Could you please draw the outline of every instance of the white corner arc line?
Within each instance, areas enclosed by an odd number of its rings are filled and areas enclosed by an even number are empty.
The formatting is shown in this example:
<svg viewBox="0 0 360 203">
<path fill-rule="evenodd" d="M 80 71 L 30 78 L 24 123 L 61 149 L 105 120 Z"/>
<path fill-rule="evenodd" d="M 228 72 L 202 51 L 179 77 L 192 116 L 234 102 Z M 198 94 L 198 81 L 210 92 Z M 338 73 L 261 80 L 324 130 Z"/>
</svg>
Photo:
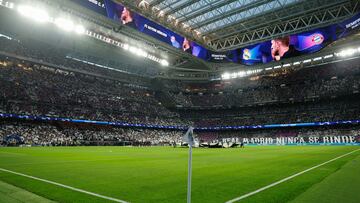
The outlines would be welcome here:
<svg viewBox="0 0 360 203">
<path fill-rule="evenodd" d="M 295 174 L 278 181 L 266 186 L 254 191 L 241 196 L 230 200 L 225 203 L 233 203 L 248 197 L 256 194 L 270 188 L 275 186 L 279 184 L 289 180 L 303 174 L 317 168 L 329 163 L 346 156 L 356 152 L 360 150 L 360 149 L 356 149 L 358 150 L 355 150 L 337 157 L 322 163 L 305 170 L 297 173 Z"/>
<path fill-rule="evenodd" d="M 95 193 L 80 189 L 70 186 L 59 183 L 44 179 L 28 175 L 21 173 L 16 172 L 2 168 L 0 168 L 0 172 L 1 171 L 17 175 L 40 181 L 47 183 L 65 188 L 71 190 L 86 194 L 100 198 L 108 200 L 115 202 L 124 203 L 130 203 L 125 201 L 111 197 L 106 196 Z"/>
</svg>

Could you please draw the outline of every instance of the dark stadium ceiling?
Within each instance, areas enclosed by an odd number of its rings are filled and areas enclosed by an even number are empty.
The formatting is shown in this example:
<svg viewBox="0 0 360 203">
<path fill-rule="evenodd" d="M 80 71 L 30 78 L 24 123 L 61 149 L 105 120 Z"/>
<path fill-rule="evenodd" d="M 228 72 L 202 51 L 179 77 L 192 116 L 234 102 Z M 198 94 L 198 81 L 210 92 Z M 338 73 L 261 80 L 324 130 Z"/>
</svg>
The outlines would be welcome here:
<svg viewBox="0 0 360 203">
<path fill-rule="evenodd" d="M 281 36 L 300 32 L 315 28 L 324 26 L 338 22 L 350 17 L 360 10 L 359 0 L 115 0 L 164 26 L 214 51 L 224 51 L 242 47 Z"/>
</svg>

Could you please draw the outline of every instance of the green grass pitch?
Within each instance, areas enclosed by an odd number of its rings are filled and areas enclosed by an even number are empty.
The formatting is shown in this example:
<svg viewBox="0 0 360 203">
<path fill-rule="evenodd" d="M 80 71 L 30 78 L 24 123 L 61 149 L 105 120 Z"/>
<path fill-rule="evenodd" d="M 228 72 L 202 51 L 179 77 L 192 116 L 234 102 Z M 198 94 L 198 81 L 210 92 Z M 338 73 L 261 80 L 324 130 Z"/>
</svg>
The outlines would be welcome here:
<svg viewBox="0 0 360 203">
<path fill-rule="evenodd" d="M 56 182 L 88 191 L 130 202 L 170 203 L 186 202 L 188 148 L 156 147 L 39 147 L 37 148 L 0 148 L 0 168 L 6 169 Z M 355 146 L 255 146 L 253 147 L 226 149 L 193 149 L 193 156 L 192 202 L 198 203 L 224 202 L 248 193 L 321 163 L 360 148 Z M 344 157 L 242 200 L 242 202 L 321 202 L 321 196 L 331 192 L 332 197 L 323 202 L 360 202 L 360 150 Z M 35 180 L 0 171 L 0 180 L 7 183 L 26 190 L 52 201 L 77 203 L 88 202 L 112 202 L 109 201 Z M 0 202 L 6 202 L 4 198 L 0 197 Z"/>
</svg>

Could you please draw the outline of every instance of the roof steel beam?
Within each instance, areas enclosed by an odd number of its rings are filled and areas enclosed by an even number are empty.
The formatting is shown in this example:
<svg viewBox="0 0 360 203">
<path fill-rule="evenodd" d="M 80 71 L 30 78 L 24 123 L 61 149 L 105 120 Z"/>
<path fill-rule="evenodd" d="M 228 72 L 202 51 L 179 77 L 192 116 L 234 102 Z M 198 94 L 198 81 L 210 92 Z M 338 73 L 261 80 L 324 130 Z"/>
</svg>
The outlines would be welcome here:
<svg viewBox="0 0 360 203">
<path fill-rule="evenodd" d="M 241 12 L 240 13 L 236 13 L 231 16 L 227 17 L 229 18 L 233 17 L 232 18 L 231 22 L 229 23 L 217 26 L 216 25 L 219 21 L 213 23 L 206 26 L 203 26 L 204 31 L 202 31 L 202 35 L 209 35 L 225 28 L 230 27 L 235 24 L 238 24 L 263 15 L 268 13 L 272 13 L 277 10 L 281 9 L 281 5 L 276 1 L 269 1 L 268 3 L 262 4 L 260 6 L 248 9 Z M 291 7 L 298 6 L 300 2 L 305 4 L 305 0 L 296 0 L 295 2 L 290 4 L 291 5 L 287 5 L 287 7 Z M 315 0 L 310 3 L 317 4 Z M 215 28 L 209 28 L 210 25 Z"/>
<path fill-rule="evenodd" d="M 272 18 L 271 15 L 263 15 L 263 18 L 258 21 L 256 17 L 260 17 L 258 16 L 251 18 L 247 18 L 237 23 L 245 23 L 253 25 L 251 27 L 247 26 L 245 30 L 254 30 L 261 27 L 265 26 L 269 24 L 277 23 L 281 23 L 285 21 L 299 16 L 303 16 L 310 15 L 315 12 L 317 12 L 321 10 L 328 9 L 341 6 L 342 5 L 349 4 L 349 2 L 345 0 L 339 1 L 341 0 L 331 3 L 324 4 L 321 6 L 317 6 L 310 4 L 304 2 L 304 3 L 300 5 L 296 5 L 292 6 L 298 11 L 294 11 L 289 15 L 284 15 L 284 16 L 280 18 L 276 14 L 276 18 Z M 235 31 L 226 30 L 222 29 L 224 34 L 217 32 L 217 36 L 211 39 L 215 40 L 223 38 L 228 37 L 235 34 L 244 32 L 244 30 L 240 28 L 238 27 L 240 26 L 234 26 L 228 28 Z M 307 9 L 302 6 L 304 6 L 305 5 L 310 6 L 311 9 Z M 285 11 L 284 9 L 283 12 L 287 12 L 287 10 L 291 10 L 293 8 L 288 7 Z M 306 9 L 306 13 L 304 13 L 303 9 Z M 301 9 L 297 9 L 301 7 Z M 211 33 L 206 33 L 209 34 Z"/>
<path fill-rule="evenodd" d="M 201 0 L 192 0 L 194 1 L 189 1 L 185 2 L 182 4 L 176 7 L 169 10 L 170 11 L 165 12 L 165 15 L 170 15 L 179 11 L 185 8 L 194 4 L 195 3 L 199 2 Z"/>
<path fill-rule="evenodd" d="M 280 23 L 268 26 L 255 30 L 223 39 L 212 41 L 209 45 L 214 49 L 218 51 L 223 51 L 246 46 L 252 44 L 260 42 L 282 36 L 300 32 L 335 23 L 350 17 L 357 13 L 359 4 L 357 1 L 355 4 L 348 4 L 340 6 L 335 8 L 331 8 L 308 15 L 305 15 L 295 18 L 284 23 Z"/>
<path fill-rule="evenodd" d="M 191 27 L 194 29 L 196 29 L 204 26 L 222 19 L 226 18 L 230 16 L 244 11 L 258 6 L 272 1 L 274 0 L 256 0 L 256 1 L 246 5 L 241 6 L 239 9 L 233 10 L 228 11 L 230 12 L 223 13 L 212 18 L 207 19 L 209 20 L 202 21 Z"/>
<path fill-rule="evenodd" d="M 207 9 L 200 10 L 202 9 L 198 9 L 201 11 L 197 12 L 193 12 L 192 14 L 184 16 L 184 18 L 180 18 L 179 21 L 180 23 L 184 22 L 188 22 L 188 21 L 204 14 L 216 9 L 217 8 L 224 6 L 238 0 L 223 0 L 225 1 L 221 1 L 213 3 L 212 2 L 206 5 L 209 5 L 205 8 Z M 200 3 L 204 3 L 204 1 L 200 1 Z"/>
</svg>

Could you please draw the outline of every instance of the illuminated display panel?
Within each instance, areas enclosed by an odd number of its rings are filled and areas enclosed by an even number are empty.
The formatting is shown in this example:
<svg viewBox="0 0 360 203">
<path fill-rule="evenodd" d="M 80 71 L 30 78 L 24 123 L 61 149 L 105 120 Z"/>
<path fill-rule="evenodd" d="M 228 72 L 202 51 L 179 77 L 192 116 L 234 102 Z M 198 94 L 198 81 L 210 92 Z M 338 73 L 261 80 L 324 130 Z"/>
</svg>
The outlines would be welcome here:
<svg viewBox="0 0 360 203">
<path fill-rule="evenodd" d="M 211 51 L 196 43 L 191 41 L 160 25 L 130 10 L 122 5 L 111 0 L 76 0 L 74 1 L 109 18 L 153 37 L 174 47 L 206 61 L 213 62 L 230 62 L 239 63 L 247 65 L 266 63 L 273 61 L 280 61 L 281 59 L 294 57 L 305 54 L 317 52 L 331 43 L 338 39 L 351 34 L 353 30 L 359 29 L 360 25 L 360 13 L 349 19 L 341 23 L 328 26 L 301 33 L 280 38 L 260 43 L 243 48 L 220 53 Z"/>
</svg>

